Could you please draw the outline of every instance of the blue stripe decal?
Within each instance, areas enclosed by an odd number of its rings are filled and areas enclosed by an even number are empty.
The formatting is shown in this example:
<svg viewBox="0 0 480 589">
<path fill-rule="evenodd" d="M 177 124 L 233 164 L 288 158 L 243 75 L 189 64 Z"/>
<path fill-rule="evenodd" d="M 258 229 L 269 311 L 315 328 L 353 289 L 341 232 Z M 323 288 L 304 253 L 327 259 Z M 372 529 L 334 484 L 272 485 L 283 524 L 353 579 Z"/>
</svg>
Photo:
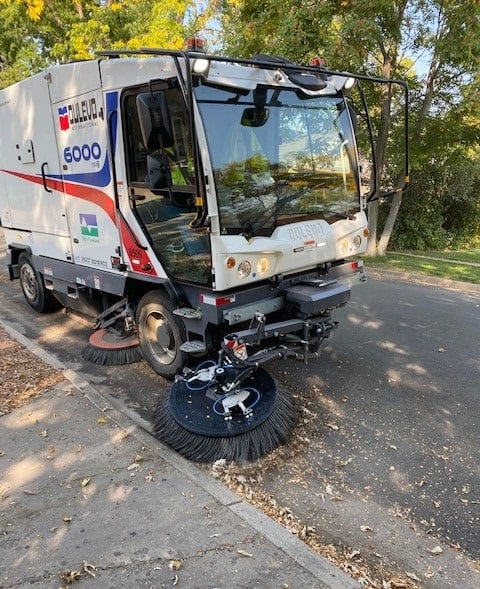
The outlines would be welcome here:
<svg viewBox="0 0 480 589">
<path fill-rule="evenodd" d="M 101 169 L 96 172 L 89 172 L 74 174 L 62 174 L 58 175 L 54 174 L 47 174 L 48 178 L 63 180 L 69 182 L 74 182 L 87 185 L 101 187 L 107 186 L 110 182 L 111 178 L 109 162 L 105 155 L 105 160 Z"/>
<path fill-rule="evenodd" d="M 96 172 L 89 172 L 73 174 L 63 174 L 59 175 L 53 174 L 47 174 L 47 177 L 64 181 L 99 187 L 105 187 L 110 183 L 111 179 L 110 164 L 107 155 L 105 155 L 105 160 L 101 169 Z M 116 150 L 117 136 L 118 91 L 106 93 L 106 120 L 111 131 L 112 135 L 111 139 L 112 149 L 112 160 L 114 160 Z"/>
<path fill-rule="evenodd" d="M 118 102 L 118 92 L 117 91 L 113 92 L 109 92 L 106 94 L 107 122 L 110 122 L 109 127 L 111 130 L 112 135 L 110 139 L 112 144 L 112 160 L 114 160 L 116 151 L 117 133 Z"/>
</svg>

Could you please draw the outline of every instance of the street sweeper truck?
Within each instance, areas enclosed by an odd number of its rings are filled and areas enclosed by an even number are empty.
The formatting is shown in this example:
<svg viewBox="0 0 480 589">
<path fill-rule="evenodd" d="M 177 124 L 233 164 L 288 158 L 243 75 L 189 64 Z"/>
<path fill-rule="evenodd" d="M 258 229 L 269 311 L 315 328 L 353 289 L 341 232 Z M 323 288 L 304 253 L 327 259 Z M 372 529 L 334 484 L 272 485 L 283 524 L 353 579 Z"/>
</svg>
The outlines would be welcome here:
<svg viewBox="0 0 480 589">
<path fill-rule="evenodd" d="M 328 70 L 320 58 L 303 67 L 283 58 L 261 55 L 246 60 L 208 55 L 195 39 L 185 51 L 148 49 L 101 52 L 96 59 L 55 66 L 0 91 L 0 219 L 6 238 L 10 279 L 18 279 L 28 305 L 40 314 L 62 306 L 91 317 L 93 330 L 83 357 L 99 364 L 123 364 L 143 358 L 158 374 L 172 381 L 170 392 L 159 404 L 153 419 L 154 434 L 181 453 L 196 461 L 255 459 L 287 440 L 295 420 L 295 409 L 287 392 L 279 388 L 264 367 L 268 361 L 292 358 L 306 362 L 318 355 L 321 344 L 336 326 L 331 311 L 348 303 L 351 287 L 364 281 L 362 262 L 357 256 L 365 252 L 368 235 L 366 209 L 368 201 L 379 196 L 374 166 L 365 166 L 369 176 L 362 178 L 356 134 L 360 118 L 348 96 L 354 87 L 358 89 L 369 77 Z M 370 79 L 391 86 L 402 82 Z"/>
</svg>

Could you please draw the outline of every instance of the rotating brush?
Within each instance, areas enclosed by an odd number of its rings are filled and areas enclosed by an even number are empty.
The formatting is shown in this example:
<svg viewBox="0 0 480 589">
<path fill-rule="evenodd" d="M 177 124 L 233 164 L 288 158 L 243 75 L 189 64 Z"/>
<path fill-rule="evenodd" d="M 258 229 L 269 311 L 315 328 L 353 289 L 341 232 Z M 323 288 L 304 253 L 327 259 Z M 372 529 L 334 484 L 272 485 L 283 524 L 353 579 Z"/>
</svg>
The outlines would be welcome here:
<svg viewBox="0 0 480 589">
<path fill-rule="evenodd" d="M 81 353 L 84 360 L 95 364 L 108 366 L 113 365 L 124 365 L 134 363 L 143 359 L 143 355 L 140 347 L 138 338 L 136 334 L 125 334 L 120 335 L 107 329 L 102 328 L 92 333 L 89 339 L 89 343 L 85 346 Z"/>
<path fill-rule="evenodd" d="M 208 384 L 202 388 L 192 388 L 186 379 L 180 379 L 175 382 L 168 397 L 161 399 L 155 411 L 153 431 L 156 437 L 190 460 L 206 463 L 222 459 L 239 462 L 251 462 L 272 451 L 278 446 L 287 442 L 295 424 L 295 408 L 289 395 L 284 391 L 277 390 L 273 379 L 264 369 L 258 368 L 230 395 L 215 395 L 209 392 Z M 231 412 L 225 410 L 224 398 L 240 395 L 244 408 L 232 407 Z"/>
</svg>

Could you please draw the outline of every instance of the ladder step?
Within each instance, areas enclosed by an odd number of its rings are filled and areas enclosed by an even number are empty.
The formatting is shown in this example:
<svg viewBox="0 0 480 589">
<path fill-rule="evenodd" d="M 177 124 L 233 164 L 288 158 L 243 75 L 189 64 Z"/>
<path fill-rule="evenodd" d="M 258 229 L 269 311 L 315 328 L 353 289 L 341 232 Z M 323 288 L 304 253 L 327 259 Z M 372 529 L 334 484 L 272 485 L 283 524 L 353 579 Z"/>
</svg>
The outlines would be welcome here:
<svg viewBox="0 0 480 589">
<path fill-rule="evenodd" d="M 190 308 L 181 308 L 177 309 L 174 309 L 173 312 L 175 315 L 191 319 L 200 319 L 202 318 L 202 314 L 201 310 Z"/>
<path fill-rule="evenodd" d="M 180 346 L 180 350 L 187 353 L 205 353 L 207 350 L 204 342 L 196 340 L 191 340 L 193 341 L 188 341 L 184 343 Z"/>
</svg>

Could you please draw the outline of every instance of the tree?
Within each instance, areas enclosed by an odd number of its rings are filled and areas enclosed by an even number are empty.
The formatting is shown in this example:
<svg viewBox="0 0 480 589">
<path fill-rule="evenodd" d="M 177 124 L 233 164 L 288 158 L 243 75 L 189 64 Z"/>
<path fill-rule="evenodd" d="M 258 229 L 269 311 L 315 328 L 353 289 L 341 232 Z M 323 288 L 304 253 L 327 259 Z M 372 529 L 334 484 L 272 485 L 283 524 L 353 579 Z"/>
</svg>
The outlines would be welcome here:
<svg viewBox="0 0 480 589">
<path fill-rule="evenodd" d="M 209 1 L 202 4 L 193 0 L 73 0 L 0 0 L 0 86 L 5 86 L 40 70 L 50 63 L 92 58 L 97 50 L 128 48 L 153 47 L 176 49 L 183 47 L 185 38 L 194 32 L 207 26 L 215 10 L 216 0 Z"/>
<path fill-rule="evenodd" d="M 305 62 L 314 54 L 327 54 L 329 64 L 338 69 L 351 69 L 388 78 L 408 78 L 415 93 L 411 142 L 413 159 L 425 157 L 424 138 L 431 122 L 445 115 L 462 97 L 462 88 L 467 86 L 477 72 L 480 52 L 480 5 L 476 2 L 460 2 L 456 0 L 327 0 L 316 2 L 303 2 L 299 5 L 292 0 L 271 0 L 260 3 L 255 0 L 225 0 L 223 6 L 223 22 L 229 37 L 225 41 L 227 47 L 243 55 L 254 52 L 271 52 Z M 380 217 L 386 218 L 383 231 L 379 230 L 379 201 L 369 204 L 369 223 L 370 229 L 369 254 L 385 254 L 402 201 L 402 192 L 397 192 L 390 203 L 389 213 Z M 385 172 L 389 144 L 387 139 L 392 130 L 395 97 L 386 86 L 379 99 L 380 109 L 380 122 L 376 129 L 377 141 L 377 158 L 381 172 Z M 426 75 L 412 68 L 415 63 L 426 65 Z"/>
</svg>

